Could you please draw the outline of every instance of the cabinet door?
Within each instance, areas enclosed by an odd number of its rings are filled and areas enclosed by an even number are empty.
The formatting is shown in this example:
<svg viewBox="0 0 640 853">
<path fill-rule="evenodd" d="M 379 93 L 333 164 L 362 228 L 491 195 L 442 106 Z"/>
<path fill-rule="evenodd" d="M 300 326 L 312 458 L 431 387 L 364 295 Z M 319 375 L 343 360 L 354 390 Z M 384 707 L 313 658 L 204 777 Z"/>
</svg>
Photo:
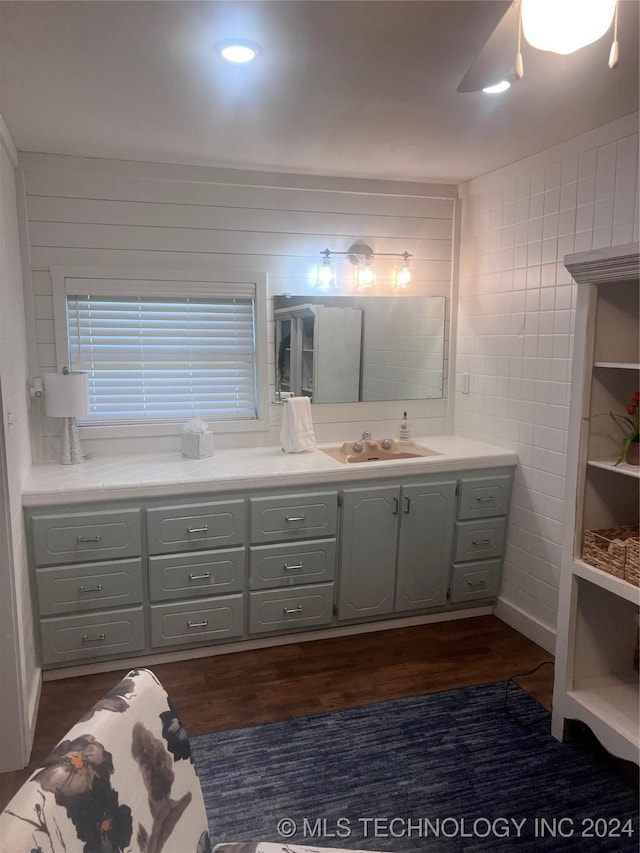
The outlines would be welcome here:
<svg viewBox="0 0 640 853">
<path fill-rule="evenodd" d="M 343 491 L 343 512 L 338 611 L 338 618 L 343 620 L 373 616 L 393 612 L 399 500 L 399 487 L 376 488 L 348 489 Z"/>
<path fill-rule="evenodd" d="M 456 510 L 456 480 L 449 480 L 401 488 L 401 513 L 395 609 L 400 612 L 444 605 L 446 601 Z"/>
</svg>

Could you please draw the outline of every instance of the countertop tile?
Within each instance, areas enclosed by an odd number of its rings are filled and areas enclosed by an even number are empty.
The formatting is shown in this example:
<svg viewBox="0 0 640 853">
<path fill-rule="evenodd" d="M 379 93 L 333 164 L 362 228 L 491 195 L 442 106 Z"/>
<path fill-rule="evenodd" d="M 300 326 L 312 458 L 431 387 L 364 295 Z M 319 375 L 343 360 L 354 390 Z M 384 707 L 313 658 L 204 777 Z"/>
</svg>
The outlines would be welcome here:
<svg viewBox="0 0 640 853">
<path fill-rule="evenodd" d="M 225 492 L 235 487 L 252 488 L 296 486 L 397 477 L 403 473 L 412 475 L 456 471 L 503 465 L 516 465 L 518 458 L 514 450 L 457 436 L 432 436 L 415 439 L 414 444 L 434 451 L 439 455 L 409 459 L 372 462 L 355 465 L 344 464 L 318 449 L 295 454 L 283 453 L 279 446 L 216 450 L 212 457 L 195 460 L 183 458 L 179 453 L 157 453 L 94 457 L 77 466 L 65 466 L 52 462 L 34 466 L 23 491 L 23 506 L 50 506 L 101 500 Z"/>
</svg>

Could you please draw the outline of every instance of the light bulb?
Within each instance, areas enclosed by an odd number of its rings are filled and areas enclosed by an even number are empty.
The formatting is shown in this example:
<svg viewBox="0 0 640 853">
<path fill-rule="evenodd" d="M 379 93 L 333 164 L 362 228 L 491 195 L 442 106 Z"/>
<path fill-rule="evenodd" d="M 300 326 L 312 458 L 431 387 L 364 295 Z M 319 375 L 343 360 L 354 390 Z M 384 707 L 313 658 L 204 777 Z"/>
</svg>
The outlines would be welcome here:
<svg viewBox="0 0 640 853">
<path fill-rule="evenodd" d="M 395 286 L 398 287 L 403 288 L 408 286 L 411 280 L 412 275 L 408 265 L 408 261 L 404 261 L 400 269 L 396 271 L 395 280 Z"/>
<path fill-rule="evenodd" d="M 247 41 L 241 40 L 226 43 L 220 47 L 220 52 L 224 59 L 230 62 L 237 63 L 244 63 L 249 62 L 257 56 L 259 49 L 257 45 Z"/>
<path fill-rule="evenodd" d="M 615 10 L 616 0 L 522 0 L 521 9 L 523 34 L 528 42 L 535 48 L 560 54 L 570 54 L 596 41 L 604 35 L 611 25 Z"/>
<path fill-rule="evenodd" d="M 335 284 L 335 269 L 330 260 L 326 259 L 318 266 L 317 275 L 317 288 L 326 289 Z"/>
<path fill-rule="evenodd" d="M 482 92 L 489 94 L 497 94 L 506 91 L 510 88 L 511 84 L 508 80 L 504 80 L 494 85 L 488 86 L 483 88 Z"/>
<path fill-rule="evenodd" d="M 371 265 L 367 263 L 363 266 L 358 268 L 358 285 L 362 287 L 368 287 L 374 284 L 375 280 L 375 271 Z"/>
</svg>

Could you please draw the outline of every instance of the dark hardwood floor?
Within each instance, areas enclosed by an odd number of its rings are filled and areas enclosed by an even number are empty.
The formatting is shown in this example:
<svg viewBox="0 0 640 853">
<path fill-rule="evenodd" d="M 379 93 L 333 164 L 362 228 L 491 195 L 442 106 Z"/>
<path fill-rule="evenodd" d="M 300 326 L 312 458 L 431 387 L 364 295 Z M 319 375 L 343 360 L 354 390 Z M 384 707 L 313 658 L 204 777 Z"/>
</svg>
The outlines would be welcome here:
<svg viewBox="0 0 640 853">
<path fill-rule="evenodd" d="M 543 661 L 552 660 L 549 654 L 495 617 L 481 617 L 309 642 L 151 666 L 172 700 L 189 735 L 197 735 L 425 693 L 505 679 L 530 670 Z M 75 722 L 126 674 L 124 670 L 43 683 L 32 756 L 28 769 L 0 775 L 0 807 L 4 807 L 16 790 Z M 545 665 L 536 675 L 517 679 L 518 683 L 550 709 L 554 667 Z"/>
</svg>

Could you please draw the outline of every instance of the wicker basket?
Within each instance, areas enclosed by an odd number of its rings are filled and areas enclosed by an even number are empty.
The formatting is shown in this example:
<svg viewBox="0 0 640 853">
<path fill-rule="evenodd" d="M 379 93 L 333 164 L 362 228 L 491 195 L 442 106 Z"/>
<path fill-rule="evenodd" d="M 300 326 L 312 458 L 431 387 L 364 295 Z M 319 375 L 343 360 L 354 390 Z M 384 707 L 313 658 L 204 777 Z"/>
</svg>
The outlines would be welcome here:
<svg viewBox="0 0 640 853">
<path fill-rule="evenodd" d="M 626 541 L 627 551 L 625 567 L 625 580 L 636 586 L 640 586 L 640 538 L 636 537 L 631 537 Z"/>
<path fill-rule="evenodd" d="M 627 579 L 632 582 L 626 575 L 626 565 L 629 560 L 627 540 L 638 541 L 639 531 L 638 526 L 620 526 L 618 527 L 584 531 L 582 557 L 585 562 L 621 579 Z M 636 568 L 636 576 L 638 573 L 637 562 L 638 556 L 636 550 L 635 554 Z M 630 562 L 633 566 L 633 554 Z"/>
</svg>

